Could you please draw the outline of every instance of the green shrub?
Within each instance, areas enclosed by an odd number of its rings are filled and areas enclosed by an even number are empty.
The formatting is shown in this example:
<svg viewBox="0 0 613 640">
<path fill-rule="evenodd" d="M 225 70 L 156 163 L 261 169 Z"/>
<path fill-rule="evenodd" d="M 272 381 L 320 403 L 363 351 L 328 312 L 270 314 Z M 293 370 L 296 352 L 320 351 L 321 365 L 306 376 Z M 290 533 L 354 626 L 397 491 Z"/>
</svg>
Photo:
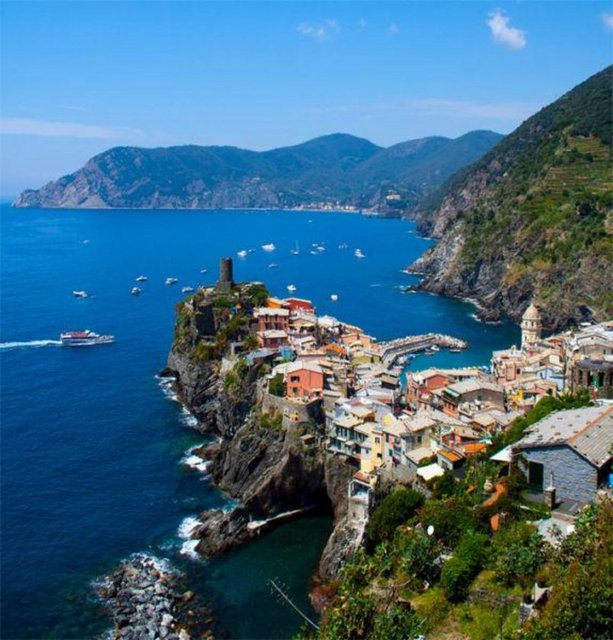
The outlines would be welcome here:
<svg viewBox="0 0 613 640">
<path fill-rule="evenodd" d="M 400 486 L 388 496 L 383 499 L 370 518 L 367 527 L 367 532 L 370 540 L 374 543 L 392 539 L 398 526 L 407 522 L 424 503 L 424 496 L 415 490 Z"/>
<path fill-rule="evenodd" d="M 454 497 L 441 500 L 429 500 L 419 511 L 419 520 L 426 528 L 432 524 L 435 538 L 442 541 L 446 546 L 455 547 L 464 533 L 473 530 L 475 526 L 473 512 L 465 500 L 459 497 Z"/>
<path fill-rule="evenodd" d="M 268 390 L 270 394 L 279 397 L 283 397 L 285 394 L 285 389 L 284 378 L 282 374 L 279 373 L 273 376 L 269 382 Z"/>
<path fill-rule="evenodd" d="M 463 536 L 452 558 L 445 562 L 442 569 L 440 583 L 449 601 L 454 602 L 460 602 L 466 598 L 471 583 L 482 567 L 485 559 L 488 536 L 473 532 L 469 532 Z"/>
</svg>

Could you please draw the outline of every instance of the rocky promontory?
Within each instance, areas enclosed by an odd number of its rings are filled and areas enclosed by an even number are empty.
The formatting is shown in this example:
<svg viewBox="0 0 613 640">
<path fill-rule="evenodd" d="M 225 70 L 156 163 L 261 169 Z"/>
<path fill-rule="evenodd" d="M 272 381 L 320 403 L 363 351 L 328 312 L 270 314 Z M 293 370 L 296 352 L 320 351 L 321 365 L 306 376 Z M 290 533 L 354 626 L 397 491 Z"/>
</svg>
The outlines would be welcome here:
<svg viewBox="0 0 613 640">
<path fill-rule="evenodd" d="M 315 422 L 286 425 L 261 411 L 262 380 L 270 365 L 256 362 L 249 363 L 231 353 L 238 344 L 250 341 L 252 320 L 248 310 L 266 301 L 267 293 L 262 285 L 244 284 L 223 292 L 213 287 L 202 290 L 178 305 L 174 341 L 163 375 L 171 377 L 179 399 L 198 420 L 197 430 L 217 436 L 218 442 L 198 449 L 198 455 L 210 461 L 207 471 L 216 485 L 237 504 L 233 509 L 205 511 L 198 516 L 198 523 L 191 527 L 190 536 L 198 542 L 194 549 L 204 557 L 222 553 L 283 522 L 314 510 L 324 511 L 334 515 L 335 525 L 343 523 L 346 515 L 348 482 L 357 469 L 342 456 L 330 457 L 322 448 L 322 425 Z M 346 543 L 345 537 L 335 536 L 328 544 L 321 565 L 321 576 L 330 580 L 341 566 L 332 559 L 345 556 L 337 551 Z"/>
</svg>

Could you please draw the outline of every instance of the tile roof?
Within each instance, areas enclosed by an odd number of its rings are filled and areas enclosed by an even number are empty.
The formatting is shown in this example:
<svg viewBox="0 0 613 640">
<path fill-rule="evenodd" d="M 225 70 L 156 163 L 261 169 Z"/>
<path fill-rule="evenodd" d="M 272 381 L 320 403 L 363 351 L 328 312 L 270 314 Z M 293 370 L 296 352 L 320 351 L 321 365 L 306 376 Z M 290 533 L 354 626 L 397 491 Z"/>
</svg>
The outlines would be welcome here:
<svg viewBox="0 0 613 640">
<path fill-rule="evenodd" d="M 549 415 L 532 426 L 527 433 L 517 444 L 521 449 L 538 448 L 567 445 L 572 448 L 596 467 L 602 467 L 611 457 L 610 451 L 613 444 L 613 406 L 609 405 L 605 407 L 592 407 L 559 411 Z"/>
</svg>

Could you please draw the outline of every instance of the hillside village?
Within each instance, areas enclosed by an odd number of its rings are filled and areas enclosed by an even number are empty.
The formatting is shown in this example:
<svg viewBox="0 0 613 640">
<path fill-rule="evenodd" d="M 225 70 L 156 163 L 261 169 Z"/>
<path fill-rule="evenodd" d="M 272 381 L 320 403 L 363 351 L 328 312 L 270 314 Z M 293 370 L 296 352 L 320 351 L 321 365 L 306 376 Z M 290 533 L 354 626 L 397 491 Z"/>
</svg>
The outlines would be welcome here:
<svg viewBox="0 0 613 640">
<path fill-rule="evenodd" d="M 538 306 L 532 304 L 525 310 L 521 325 L 521 344 L 493 353 L 489 367 L 431 368 L 415 371 L 405 366 L 417 354 L 433 354 L 442 348 L 458 351 L 468 346 L 461 339 L 437 334 L 405 337 L 381 343 L 361 329 L 330 316 L 318 316 L 311 301 L 293 297 L 282 299 L 270 296 L 262 284 L 244 286 L 233 283 L 231 258 L 222 259 L 221 281 L 185 302 L 202 324 L 213 307 L 225 314 L 226 329 L 222 368 L 225 388 L 235 385 L 242 369 L 258 367 L 257 402 L 261 427 L 282 430 L 300 429 L 303 447 L 340 459 L 355 469 L 346 489 L 347 513 L 343 527 L 344 544 L 340 564 L 361 558 L 363 548 L 377 551 L 383 539 L 377 531 L 386 504 L 409 490 L 424 510 L 442 500 L 465 500 L 470 513 L 480 513 L 481 526 L 491 537 L 512 529 L 518 513 L 531 524 L 542 548 L 558 546 L 567 535 L 571 537 L 589 504 L 607 501 L 609 494 L 613 442 L 613 322 L 586 325 L 544 338 Z M 532 619 L 552 590 L 548 584 L 530 595 L 530 585 L 524 584 L 524 602 L 516 595 L 516 620 Z M 455 553 L 453 543 L 441 537 L 437 563 L 444 568 Z M 324 624 L 338 612 L 339 592 L 324 599 Z M 195 347 L 208 358 L 220 340 Z M 392 528 L 411 520 L 412 506 Z M 353 634 L 326 634 L 320 637 L 364 637 Z M 415 602 L 407 594 L 405 606 L 412 612 Z M 396 538 L 388 530 L 387 545 Z M 421 518 L 417 530 L 428 522 Z"/>
</svg>

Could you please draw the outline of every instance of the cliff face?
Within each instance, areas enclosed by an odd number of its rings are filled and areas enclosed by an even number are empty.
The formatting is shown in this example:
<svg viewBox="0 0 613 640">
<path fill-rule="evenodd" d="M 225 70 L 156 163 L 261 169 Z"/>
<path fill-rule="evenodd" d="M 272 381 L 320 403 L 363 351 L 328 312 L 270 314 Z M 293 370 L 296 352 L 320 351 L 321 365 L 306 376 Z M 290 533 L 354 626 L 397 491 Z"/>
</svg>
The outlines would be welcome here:
<svg viewBox="0 0 613 640">
<path fill-rule="evenodd" d="M 174 342 L 163 374 L 174 377 L 179 398 L 200 421 L 199 430 L 220 436 L 220 442 L 204 447 L 200 454 L 212 461 L 210 472 L 214 481 L 224 493 L 237 501 L 238 506 L 230 511 L 213 510 L 199 514 L 200 526 L 191 534 L 198 539 L 197 551 L 206 556 L 222 553 L 286 519 L 312 509 L 325 509 L 333 512 L 336 526 L 346 530 L 347 486 L 356 468 L 341 458 L 328 457 L 316 441 L 308 444 L 300 437 L 307 433 L 318 435 L 311 425 L 297 424 L 285 429 L 275 420 L 262 417 L 258 400 L 258 390 L 264 371 L 261 365 L 248 366 L 227 353 L 230 340 L 243 336 L 246 328 L 240 317 L 217 305 L 215 292 L 206 293 L 199 292 L 192 298 L 178 305 Z M 346 532 L 341 536 L 333 533 L 322 558 L 321 577 L 329 579 L 335 576 L 350 549 L 346 543 Z M 248 287 L 244 286 L 240 294 L 245 309 Z"/>
<path fill-rule="evenodd" d="M 398 144 L 386 149 L 360 138 L 344 134 L 335 134 L 314 139 L 299 145 L 262 152 L 256 152 L 230 147 L 210 147 L 188 146 L 150 149 L 131 147 L 113 148 L 89 160 L 83 168 L 35 190 L 24 191 L 14 202 L 15 207 L 86 208 L 278 208 L 334 202 L 362 207 L 379 207 L 384 213 L 397 212 L 414 205 L 459 169 L 474 161 L 493 146 L 502 136 L 488 131 L 474 131 L 454 140 L 441 137 L 430 137 Z M 387 200 L 390 190 L 396 191 L 397 200 Z"/>
<path fill-rule="evenodd" d="M 418 229 L 441 240 L 412 266 L 411 270 L 425 274 L 421 287 L 428 291 L 451 296 L 476 298 L 483 308 L 479 315 L 489 320 L 506 316 L 518 320 L 532 299 L 539 304 L 546 328 L 557 329 L 588 319 L 602 319 L 613 312 L 610 275 L 613 265 L 611 155 L 612 142 L 610 109 L 613 83 L 612 71 L 610 67 L 591 78 L 528 120 L 495 147 L 469 170 L 465 171 L 416 214 Z"/>
</svg>

